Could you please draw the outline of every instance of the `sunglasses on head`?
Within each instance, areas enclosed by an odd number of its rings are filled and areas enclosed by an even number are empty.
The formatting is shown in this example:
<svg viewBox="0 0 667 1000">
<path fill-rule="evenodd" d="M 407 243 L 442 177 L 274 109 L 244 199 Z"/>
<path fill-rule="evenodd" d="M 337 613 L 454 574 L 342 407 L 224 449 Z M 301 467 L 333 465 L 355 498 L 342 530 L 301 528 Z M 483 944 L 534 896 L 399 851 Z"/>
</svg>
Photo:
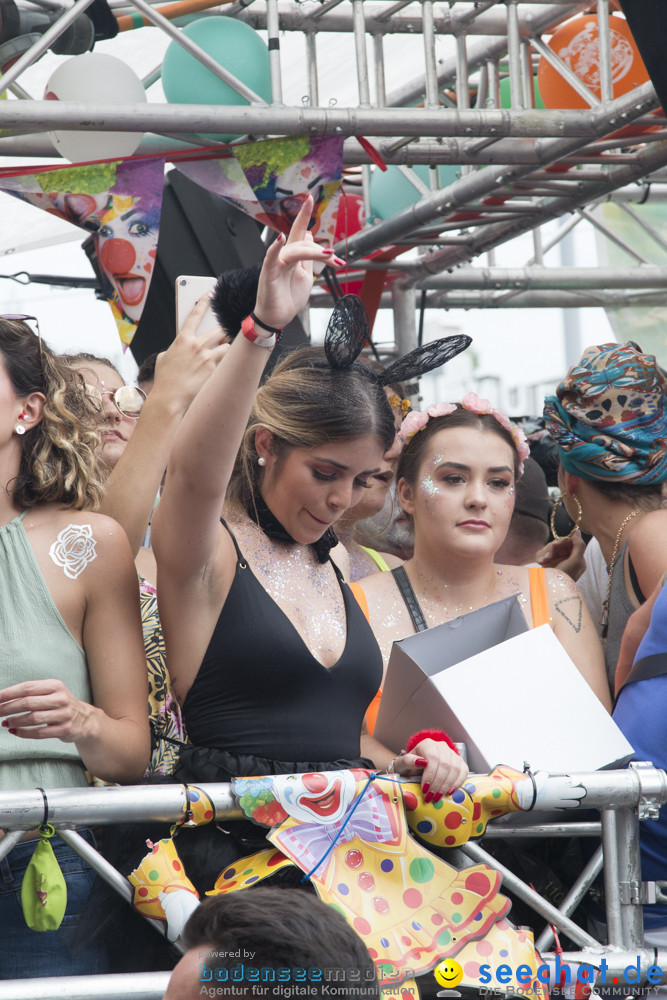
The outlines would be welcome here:
<svg viewBox="0 0 667 1000">
<path fill-rule="evenodd" d="M 122 386 L 115 390 L 102 390 L 98 387 L 86 384 L 86 391 L 93 404 L 102 412 L 104 395 L 110 395 L 117 409 L 125 416 L 136 419 L 139 415 L 147 396 L 140 388 L 129 385 Z"/>
</svg>

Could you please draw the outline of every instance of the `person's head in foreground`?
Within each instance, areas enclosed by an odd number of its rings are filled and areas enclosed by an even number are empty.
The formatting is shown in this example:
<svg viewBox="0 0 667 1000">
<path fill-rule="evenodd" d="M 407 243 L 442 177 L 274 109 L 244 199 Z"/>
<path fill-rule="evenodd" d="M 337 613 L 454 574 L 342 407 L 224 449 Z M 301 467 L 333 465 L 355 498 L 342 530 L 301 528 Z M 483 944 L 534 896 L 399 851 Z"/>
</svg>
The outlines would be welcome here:
<svg viewBox="0 0 667 1000">
<path fill-rule="evenodd" d="M 195 1000 L 206 995 L 206 986 L 217 991 L 213 995 L 247 997 L 259 996 L 262 985 L 268 988 L 266 996 L 274 995 L 272 988 L 287 990 L 292 985 L 307 987 L 309 997 L 345 996 L 346 985 L 353 989 L 353 996 L 374 1000 L 379 997 L 374 964 L 363 941 L 339 913 L 309 892 L 295 889 L 259 888 L 209 898 L 196 909 L 185 926 L 183 938 L 187 951 L 173 971 L 164 1000 Z"/>
</svg>

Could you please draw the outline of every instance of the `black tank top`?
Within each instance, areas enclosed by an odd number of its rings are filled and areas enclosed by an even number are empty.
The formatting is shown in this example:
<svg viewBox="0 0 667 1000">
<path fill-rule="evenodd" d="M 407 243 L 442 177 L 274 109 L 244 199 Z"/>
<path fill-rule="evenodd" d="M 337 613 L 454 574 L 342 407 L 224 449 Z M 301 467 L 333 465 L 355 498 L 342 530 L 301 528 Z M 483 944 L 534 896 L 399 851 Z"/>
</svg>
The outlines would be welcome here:
<svg viewBox="0 0 667 1000">
<path fill-rule="evenodd" d="M 267 593 L 242 556 L 234 535 L 230 532 L 237 554 L 235 577 L 215 627 L 203 661 L 183 704 L 183 718 L 192 744 L 272 759 L 324 761 L 359 757 L 360 733 L 365 712 L 382 682 L 382 659 L 378 644 L 356 600 L 333 562 L 344 600 L 347 625 L 346 644 L 339 660 L 330 669 L 323 666 L 312 654 L 284 612 Z"/>
</svg>

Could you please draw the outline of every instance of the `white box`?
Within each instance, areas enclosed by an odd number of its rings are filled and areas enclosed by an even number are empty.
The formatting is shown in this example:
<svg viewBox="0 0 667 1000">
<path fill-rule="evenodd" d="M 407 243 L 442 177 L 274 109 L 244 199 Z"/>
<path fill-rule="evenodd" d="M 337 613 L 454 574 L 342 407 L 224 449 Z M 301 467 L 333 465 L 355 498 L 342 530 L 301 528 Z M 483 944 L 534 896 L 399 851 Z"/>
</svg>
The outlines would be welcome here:
<svg viewBox="0 0 667 1000">
<path fill-rule="evenodd" d="M 393 749 L 400 749 L 413 732 L 426 728 L 442 728 L 455 742 L 465 742 L 471 772 L 487 773 L 500 763 L 522 769 L 525 761 L 531 768 L 563 773 L 621 767 L 633 757 L 632 748 L 547 625 L 530 630 L 514 596 L 393 644 L 374 736 Z"/>
</svg>

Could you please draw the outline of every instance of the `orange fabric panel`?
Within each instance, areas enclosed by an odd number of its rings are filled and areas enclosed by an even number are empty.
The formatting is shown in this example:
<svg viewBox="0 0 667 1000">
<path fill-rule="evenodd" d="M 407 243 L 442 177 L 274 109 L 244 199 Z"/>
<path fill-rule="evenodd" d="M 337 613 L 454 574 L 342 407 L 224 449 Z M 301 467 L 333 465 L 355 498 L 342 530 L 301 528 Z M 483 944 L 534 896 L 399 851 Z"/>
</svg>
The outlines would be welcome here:
<svg viewBox="0 0 667 1000">
<path fill-rule="evenodd" d="M 549 607 L 546 586 L 545 572 L 543 567 L 529 567 L 529 575 L 531 606 L 533 621 L 533 627 L 537 627 L 541 625 L 550 623 Z"/>
</svg>

